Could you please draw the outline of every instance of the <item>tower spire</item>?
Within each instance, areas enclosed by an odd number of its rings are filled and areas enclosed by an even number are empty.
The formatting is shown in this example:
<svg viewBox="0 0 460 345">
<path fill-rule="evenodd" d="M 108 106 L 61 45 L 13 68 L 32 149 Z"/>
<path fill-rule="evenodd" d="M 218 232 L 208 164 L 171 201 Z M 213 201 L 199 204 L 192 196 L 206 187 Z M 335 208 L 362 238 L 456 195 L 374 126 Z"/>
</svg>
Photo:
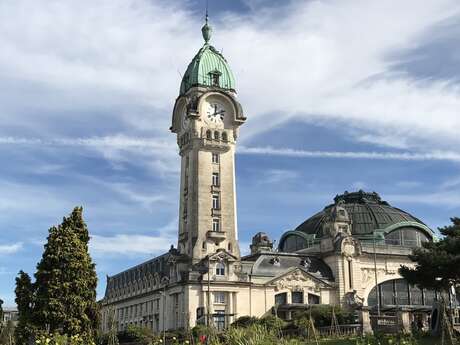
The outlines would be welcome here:
<svg viewBox="0 0 460 345">
<path fill-rule="evenodd" d="M 206 0 L 206 6 L 205 19 L 205 23 L 201 30 L 202 32 L 202 34 L 206 45 L 210 41 L 212 34 L 212 27 L 209 25 L 208 24 L 209 15 L 208 14 L 209 0 Z"/>
</svg>

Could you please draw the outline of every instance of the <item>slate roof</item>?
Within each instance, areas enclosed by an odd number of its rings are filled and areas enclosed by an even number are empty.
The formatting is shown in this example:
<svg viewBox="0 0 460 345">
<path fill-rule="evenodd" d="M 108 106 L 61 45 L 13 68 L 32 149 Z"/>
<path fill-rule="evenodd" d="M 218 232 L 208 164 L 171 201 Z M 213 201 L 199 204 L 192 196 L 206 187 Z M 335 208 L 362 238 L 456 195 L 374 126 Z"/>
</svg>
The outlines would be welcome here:
<svg viewBox="0 0 460 345">
<path fill-rule="evenodd" d="M 106 295 L 109 290 L 114 289 L 119 289 L 144 280 L 149 279 L 156 274 L 161 278 L 165 276 L 169 276 L 168 260 L 171 254 L 169 252 L 157 257 L 156 257 L 138 265 L 116 274 L 112 276 L 107 276 L 107 282 Z"/>
<path fill-rule="evenodd" d="M 242 261 L 255 261 L 250 272 L 252 276 L 275 277 L 295 267 L 301 268 L 316 278 L 321 280 L 332 281 L 334 280 L 332 272 L 329 266 L 322 260 L 320 258 L 298 254 L 276 253 L 265 253 L 243 258 Z"/>
</svg>

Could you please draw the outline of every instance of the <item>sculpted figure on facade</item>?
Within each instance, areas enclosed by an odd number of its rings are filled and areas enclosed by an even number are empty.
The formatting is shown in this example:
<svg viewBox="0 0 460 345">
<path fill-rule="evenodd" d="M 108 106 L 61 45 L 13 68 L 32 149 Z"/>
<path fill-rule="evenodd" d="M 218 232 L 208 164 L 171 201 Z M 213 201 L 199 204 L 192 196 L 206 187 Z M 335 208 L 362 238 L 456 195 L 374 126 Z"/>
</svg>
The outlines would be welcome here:
<svg viewBox="0 0 460 345">
<path fill-rule="evenodd" d="M 345 294 L 345 299 L 347 306 L 354 309 L 362 306 L 364 301 L 364 298 L 360 297 L 357 293 L 357 289 L 352 291 Z"/>
</svg>

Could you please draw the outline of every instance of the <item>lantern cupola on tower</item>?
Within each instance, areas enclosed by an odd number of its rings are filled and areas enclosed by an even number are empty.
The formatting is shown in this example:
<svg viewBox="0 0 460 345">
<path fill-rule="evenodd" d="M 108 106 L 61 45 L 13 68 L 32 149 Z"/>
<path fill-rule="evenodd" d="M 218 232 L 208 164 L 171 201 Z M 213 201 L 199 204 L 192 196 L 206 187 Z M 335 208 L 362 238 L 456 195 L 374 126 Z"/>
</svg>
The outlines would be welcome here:
<svg viewBox="0 0 460 345">
<path fill-rule="evenodd" d="M 189 65 L 182 79 L 180 90 L 181 95 L 185 94 L 190 88 L 198 86 L 207 87 L 218 88 L 235 92 L 235 80 L 232 72 L 224 56 L 209 43 L 212 35 L 212 27 L 208 24 L 208 20 L 206 16 L 206 21 L 201 30 L 205 43 L 192 60 Z"/>
</svg>

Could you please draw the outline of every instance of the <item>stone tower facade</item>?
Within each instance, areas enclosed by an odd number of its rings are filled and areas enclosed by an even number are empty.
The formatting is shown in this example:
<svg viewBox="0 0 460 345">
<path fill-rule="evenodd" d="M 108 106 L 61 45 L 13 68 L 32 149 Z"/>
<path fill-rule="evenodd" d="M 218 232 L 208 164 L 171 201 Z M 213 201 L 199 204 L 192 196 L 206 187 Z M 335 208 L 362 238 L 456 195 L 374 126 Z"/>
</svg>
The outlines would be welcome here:
<svg viewBox="0 0 460 345">
<path fill-rule="evenodd" d="M 237 225 L 235 177 L 235 150 L 239 126 L 245 122 L 241 105 L 237 102 L 233 75 L 224 57 L 208 43 L 211 31 L 207 23 L 202 30 L 205 43 L 191 62 L 183 78 L 179 95 L 174 107 L 171 131 L 176 134 L 181 158 L 181 172 L 178 247 L 179 253 L 189 256 L 194 263 L 219 250 L 224 250 L 236 257 L 240 258 Z"/>
</svg>

